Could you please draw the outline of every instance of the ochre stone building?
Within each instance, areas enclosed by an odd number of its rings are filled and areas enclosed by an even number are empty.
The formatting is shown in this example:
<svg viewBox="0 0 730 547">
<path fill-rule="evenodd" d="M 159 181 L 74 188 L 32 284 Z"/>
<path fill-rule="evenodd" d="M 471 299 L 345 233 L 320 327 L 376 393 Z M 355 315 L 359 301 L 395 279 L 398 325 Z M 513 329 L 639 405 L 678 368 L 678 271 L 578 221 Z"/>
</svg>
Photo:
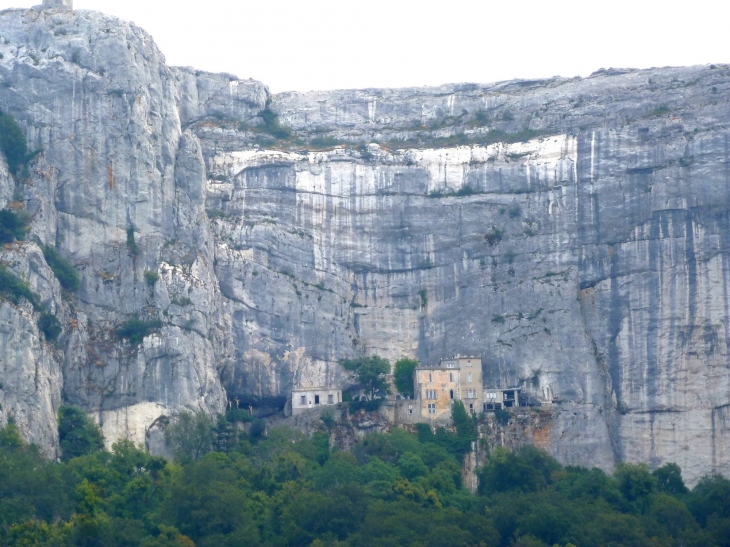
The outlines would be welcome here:
<svg viewBox="0 0 730 547">
<path fill-rule="evenodd" d="M 445 421 L 450 419 L 453 402 L 460 399 L 469 413 L 476 413 L 482 411 L 482 365 L 480 357 L 457 355 L 451 358 L 441 359 L 438 365 L 419 367 L 414 370 L 414 390 L 419 416 L 426 420 Z"/>
</svg>

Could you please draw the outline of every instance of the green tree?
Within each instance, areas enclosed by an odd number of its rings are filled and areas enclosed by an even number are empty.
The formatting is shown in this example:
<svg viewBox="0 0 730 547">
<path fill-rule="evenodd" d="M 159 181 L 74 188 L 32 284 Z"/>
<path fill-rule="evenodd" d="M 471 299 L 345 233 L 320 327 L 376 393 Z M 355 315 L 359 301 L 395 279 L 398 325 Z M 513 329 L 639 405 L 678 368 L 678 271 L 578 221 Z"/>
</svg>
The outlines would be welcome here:
<svg viewBox="0 0 730 547">
<path fill-rule="evenodd" d="M 678 538 L 682 536 L 684 531 L 689 528 L 693 533 L 698 526 L 695 520 L 685 504 L 681 501 L 667 494 L 658 494 L 654 499 L 648 515 L 665 527 L 669 535 Z"/>
<path fill-rule="evenodd" d="M 714 517 L 724 519 L 730 519 L 730 480 L 718 474 L 702 477 L 689 495 L 687 501 L 687 506 L 699 523 L 704 526 L 710 518 Z"/>
<path fill-rule="evenodd" d="M 256 545 L 258 540 L 258 531 L 252 518 L 249 497 L 244 490 L 229 458 L 225 455 L 218 453 L 209 454 L 193 464 L 185 466 L 174 482 L 171 493 L 162 509 L 163 520 L 171 523 L 183 534 L 193 539 L 198 546 Z"/>
<path fill-rule="evenodd" d="M 505 448 L 497 448 L 493 451 L 487 464 L 481 469 L 479 485 L 481 491 L 485 493 L 504 492 L 515 490 L 520 490 L 524 492 L 534 492 L 544 490 L 552 481 L 552 475 L 561 468 L 560 464 L 545 452 L 531 445 L 526 445 L 515 452 L 511 452 Z"/>
<path fill-rule="evenodd" d="M 162 524 L 158 527 L 160 534 L 156 537 L 149 537 L 144 540 L 142 547 L 195 547 L 194 542 L 188 537 L 183 535 L 174 527 Z"/>
<path fill-rule="evenodd" d="M 79 407 L 64 405 L 59 408 L 59 438 L 63 461 L 68 461 L 73 458 L 100 451 L 104 448 L 104 441 L 102 433 L 98 426 L 90 420 L 84 412 Z"/>
<path fill-rule="evenodd" d="M 548 547 L 548 545 L 534 536 L 529 534 L 520 537 L 513 543 L 513 547 Z"/>
<path fill-rule="evenodd" d="M 415 368 L 419 365 L 417 360 L 407 358 L 403 358 L 395 362 L 394 373 L 394 380 L 395 386 L 399 393 L 405 396 L 412 398 L 414 397 L 414 385 L 413 376 Z"/>
<path fill-rule="evenodd" d="M 184 463 L 197 461 L 206 454 L 212 451 L 217 440 L 216 429 L 216 422 L 214 418 L 204 412 L 193 413 L 185 411 L 178 414 L 172 424 L 168 426 L 165 432 L 165 438 L 167 443 L 171 448 L 176 458 Z"/>
<path fill-rule="evenodd" d="M 674 463 L 668 463 L 653 471 L 652 474 L 657 480 L 657 486 L 659 491 L 673 495 L 683 494 L 688 491 L 683 481 L 680 467 Z"/>
<path fill-rule="evenodd" d="M 5 427 L 0 430 L 0 447 L 5 448 L 19 448 L 23 446 L 23 441 L 17 426 L 13 420 L 11 419 Z"/>
<path fill-rule="evenodd" d="M 657 484 L 657 479 L 650 473 L 647 464 L 641 464 L 619 463 L 614 476 L 618 482 L 619 488 L 625 499 L 635 507 L 639 512 L 644 512 L 650 504 L 650 496 L 655 492 Z"/>
<path fill-rule="evenodd" d="M 386 376 L 390 371 L 390 364 L 388 360 L 377 356 L 370 356 L 344 361 L 342 364 L 345 369 L 354 372 L 358 381 L 370 394 L 371 400 L 375 398 L 376 393 L 380 392 L 385 394 L 389 393 L 389 389 Z"/>
<path fill-rule="evenodd" d="M 400 458 L 398 462 L 398 466 L 401 470 L 401 474 L 406 478 L 412 481 L 419 477 L 428 475 L 429 470 L 420 457 L 416 454 L 409 452 L 405 452 Z"/>
</svg>

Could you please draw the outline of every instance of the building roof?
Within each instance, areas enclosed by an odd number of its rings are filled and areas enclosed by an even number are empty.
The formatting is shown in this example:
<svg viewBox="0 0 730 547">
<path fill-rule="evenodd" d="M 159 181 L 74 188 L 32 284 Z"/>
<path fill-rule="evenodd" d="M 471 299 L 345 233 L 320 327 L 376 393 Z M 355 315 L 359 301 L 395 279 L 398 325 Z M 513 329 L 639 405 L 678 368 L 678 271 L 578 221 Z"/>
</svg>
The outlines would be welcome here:
<svg viewBox="0 0 730 547">
<path fill-rule="evenodd" d="M 423 370 L 440 370 L 442 369 L 447 370 L 452 370 L 461 368 L 457 365 L 453 367 L 448 369 L 440 363 L 439 364 L 433 365 L 428 365 L 416 367 L 414 370 L 416 371 Z"/>
<path fill-rule="evenodd" d="M 296 387 L 292 389 L 292 392 L 311 391 L 340 391 L 340 388 L 334 387 L 303 387 L 299 386 L 301 387 Z"/>
</svg>

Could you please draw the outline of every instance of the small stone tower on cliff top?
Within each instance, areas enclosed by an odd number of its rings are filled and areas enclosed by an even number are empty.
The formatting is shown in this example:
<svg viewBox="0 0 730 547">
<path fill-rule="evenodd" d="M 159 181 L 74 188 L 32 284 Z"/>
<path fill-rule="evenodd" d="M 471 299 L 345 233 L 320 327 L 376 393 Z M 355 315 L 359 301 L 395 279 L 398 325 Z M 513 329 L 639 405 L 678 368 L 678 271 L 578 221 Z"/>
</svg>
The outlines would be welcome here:
<svg viewBox="0 0 730 547">
<path fill-rule="evenodd" d="M 49 7 L 64 8 L 73 9 L 73 0 L 43 0 L 43 7 Z"/>
</svg>

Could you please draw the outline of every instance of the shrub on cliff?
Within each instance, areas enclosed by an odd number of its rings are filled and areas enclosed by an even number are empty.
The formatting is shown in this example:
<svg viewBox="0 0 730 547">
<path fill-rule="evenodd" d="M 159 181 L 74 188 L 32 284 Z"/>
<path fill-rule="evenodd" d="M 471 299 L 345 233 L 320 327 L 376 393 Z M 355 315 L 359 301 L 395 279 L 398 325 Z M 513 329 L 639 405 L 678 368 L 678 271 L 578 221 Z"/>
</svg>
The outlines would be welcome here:
<svg viewBox="0 0 730 547">
<path fill-rule="evenodd" d="M 30 218 L 27 213 L 14 211 L 10 209 L 0 210 L 0 244 L 11 243 L 16 240 L 23 240 L 29 224 Z"/>
<path fill-rule="evenodd" d="M 129 340 L 132 345 L 136 345 L 142 342 L 143 339 L 157 329 L 162 328 L 162 322 L 158 320 L 143 321 L 135 314 L 128 320 L 117 328 L 116 333 L 120 338 Z"/>
<path fill-rule="evenodd" d="M 18 169 L 28 158 L 27 142 L 25 136 L 13 116 L 4 113 L 0 110 L 0 148 L 6 157 L 9 169 L 12 174 L 16 175 Z"/>
<path fill-rule="evenodd" d="M 10 272 L 5 266 L 0 264 L 0 296 L 9 300 L 16 305 L 20 303 L 21 298 L 25 298 L 33 305 L 34 309 L 40 309 L 40 300 L 39 296 L 31 291 L 28 284 Z"/>
<path fill-rule="evenodd" d="M 278 139 L 288 139 L 291 135 L 291 130 L 288 126 L 281 125 L 277 114 L 270 109 L 269 103 L 267 103 L 265 109 L 260 112 L 259 117 L 264 121 L 263 131 Z"/>
<path fill-rule="evenodd" d="M 46 261 L 63 288 L 69 291 L 77 291 L 80 286 L 80 277 L 77 271 L 71 262 L 60 254 L 55 248 L 46 244 L 43 248 L 43 253 Z"/>
<path fill-rule="evenodd" d="M 62 331 L 62 327 L 55 315 L 47 312 L 43 312 L 38 321 L 39 330 L 43 333 L 47 341 L 53 342 L 58 338 Z"/>
</svg>

